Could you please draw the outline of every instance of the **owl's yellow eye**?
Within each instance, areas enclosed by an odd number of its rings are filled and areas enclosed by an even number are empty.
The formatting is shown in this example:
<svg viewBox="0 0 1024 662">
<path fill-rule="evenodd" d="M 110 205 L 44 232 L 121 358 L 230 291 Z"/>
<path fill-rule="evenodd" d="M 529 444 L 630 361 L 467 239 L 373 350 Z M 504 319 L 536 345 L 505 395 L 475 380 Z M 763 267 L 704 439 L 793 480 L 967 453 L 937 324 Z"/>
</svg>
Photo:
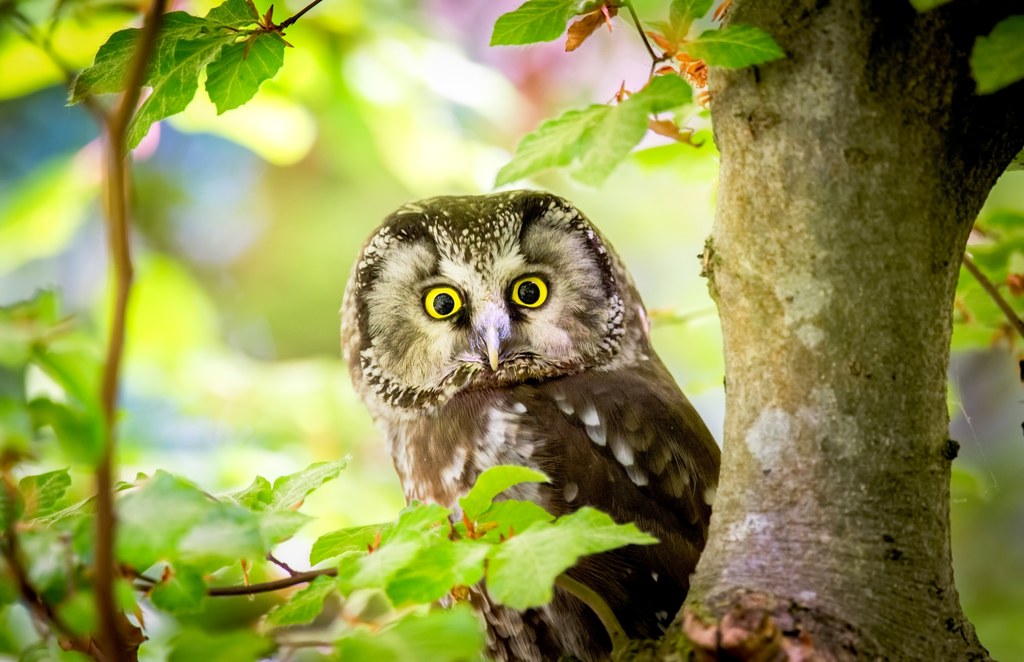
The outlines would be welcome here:
<svg viewBox="0 0 1024 662">
<path fill-rule="evenodd" d="M 462 306 L 462 301 L 458 292 L 454 289 L 450 287 L 436 287 L 430 289 L 426 294 L 424 300 L 424 306 L 427 313 L 434 319 L 445 319 L 450 317 L 460 310 Z"/>
<path fill-rule="evenodd" d="M 548 294 L 548 289 L 546 283 L 540 278 L 536 276 L 530 276 L 521 278 L 514 283 L 511 290 L 511 297 L 514 303 L 529 308 L 536 308 L 542 305 L 546 301 Z"/>
</svg>

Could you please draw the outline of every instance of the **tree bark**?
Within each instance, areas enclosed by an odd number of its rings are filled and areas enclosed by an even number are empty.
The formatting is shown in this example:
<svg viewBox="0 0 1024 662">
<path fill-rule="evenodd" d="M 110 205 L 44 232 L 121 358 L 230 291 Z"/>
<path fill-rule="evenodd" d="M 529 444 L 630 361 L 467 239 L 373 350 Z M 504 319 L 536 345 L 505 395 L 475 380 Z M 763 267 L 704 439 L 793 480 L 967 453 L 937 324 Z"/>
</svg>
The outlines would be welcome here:
<svg viewBox="0 0 1024 662">
<path fill-rule="evenodd" d="M 707 544 L 683 612 L 661 647 L 663 659 L 687 646 L 705 658 L 771 659 L 775 656 L 828 659 L 985 659 L 988 655 L 961 611 L 952 573 L 949 536 L 949 477 L 957 445 L 947 439 L 946 380 L 954 290 L 967 235 L 989 189 L 1024 141 L 1021 84 L 989 97 L 977 97 L 967 66 L 973 38 L 991 31 L 999 3 L 957 3 L 918 15 L 905 0 L 735 1 L 729 21 L 759 26 L 775 36 L 788 58 L 744 71 L 712 70 L 712 116 L 721 159 L 719 206 L 705 256 L 709 286 L 719 308 L 724 339 L 727 404 L 722 474 Z"/>
</svg>

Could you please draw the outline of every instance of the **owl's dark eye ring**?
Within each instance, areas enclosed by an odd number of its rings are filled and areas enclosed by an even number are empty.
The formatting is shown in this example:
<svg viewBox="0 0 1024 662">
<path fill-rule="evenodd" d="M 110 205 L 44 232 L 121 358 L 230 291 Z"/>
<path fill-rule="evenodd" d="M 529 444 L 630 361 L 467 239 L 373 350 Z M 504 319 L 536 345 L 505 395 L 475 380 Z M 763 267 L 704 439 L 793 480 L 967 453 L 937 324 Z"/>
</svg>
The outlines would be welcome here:
<svg viewBox="0 0 1024 662">
<path fill-rule="evenodd" d="M 450 287 L 443 286 L 432 288 L 426 293 L 424 300 L 424 307 L 428 315 L 433 318 L 439 320 L 449 318 L 455 314 L 461 309 L 463 304 L 461 297 L 457 291 Z"/>
<path fill-rule="evenodd" d="M 545 302 L 548 296 L 548 287 L 544 280 L 536 276 L 529 276 L 518 279 L 511 288 L 511 300 L 518 305 L 529 308 L 537 308 Z"/>
</svg>

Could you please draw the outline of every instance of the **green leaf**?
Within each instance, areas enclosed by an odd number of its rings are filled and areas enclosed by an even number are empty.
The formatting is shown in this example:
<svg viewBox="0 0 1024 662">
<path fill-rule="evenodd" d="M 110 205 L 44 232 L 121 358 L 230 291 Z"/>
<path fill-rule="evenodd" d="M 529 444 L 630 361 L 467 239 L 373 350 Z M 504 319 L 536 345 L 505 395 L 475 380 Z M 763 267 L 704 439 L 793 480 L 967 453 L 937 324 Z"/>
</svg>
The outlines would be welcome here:
<svg viewBox="0 0 1024 662">
<path fill-rule="evenodd" d="M 64 533 L 56 530 L 32 527 L 19 532 L 19 545 L 27 567 L 28 579 L 36 592 L 52 603 L 65 599 L 68 595 L 68 570 L 67 565 L 69 552 Z"/>
<path fill-rule="evenodd" d="M 572 175 L 580 181 L 592 185 L 597 185 L 603 182 L 640 141 L 648 130 L 648 115 L 673 109 L 691 102 L 692 91 L 689 85 L 678 76 L 660 76 L 653 79 L 647 86 L 612 108 L 592 130 L 578 169 Z"/>
<path fill-rule="evenodd" d="M 18 372 L 18 383 L 15 393 L 6 388 L 0 389 L 0 393 L 24 397 L 24 378 L 21 372 L 29 360 L 33 346 L 44 343 L 52 327 L 58 322 L 60 307 L 59 299 L 54 291 L 42 290 L 29 299 L 0 307 L 0 367 L 4 366 Z M 5 199 L 4 213 L 0 215 L 0 228 L 9 229 L 30 214 L 29 210 L 21 207 L 39 208 L 38 198 L 52 198 L 53 191 L 49 185 L 38 191 L 30 191 L 34 202 L 21 204 L 16 194 Z M 17 243 L 15 238 L 9 235 L 0 236 L 0 243 L 7 249 L 9 244 Z M 34 187 L 34 178 L 19 181 L 19 187 L 24 195 L 26 187 Z M 62 181 L 46 182 L 59 189 Z"/>
<path fill-rule="evenodd" d="M 192 100 L 198 88 L 198 78 L 202 69 L 218 56 L 222 48 L 235 40 L 234 34 L 216 34 L 189 40 L 181 40 L 174 45 L 173 54 L 167 52 L 171 49 L 157 46 L 151 74 L 148 81 L 152 91 L 135 114 L 127 130 L 126 147 L 133 150 L 145 136 L 152 124 L 184 110 Z"/>
<path fill-rule="evenodd" d="M 490 46 L 507 45 L 519 45 L 555 40 L 565 32 L 568 20 L 579 12 L 579 3 L 575 0 L 529 0 L 515 10 L 502 15 L 497 19 L 490 42 Z"/>
<path fill-rule="evenodd" d="M 595 186 L 601 184 L 640 141 L 648 130 L 648 111 L 639 103 L 630 103 L 632 97 L 619 105 L 612 107 L 602 120 L 597 124 L 589 135 L 590 139 L 578 167 L 573 173 L 573 177 L 584 183 Z"/>
<path fill-rule="evenodd" d="M 430 545 L 430 541 L 426 539 L 406 540 L 384 544 L 374 552 L 356 556 L 342 557 L 338 574 L 338 585 L 343 593 L 348 593 L 359 588 L 379 588 L 386 587 L 390 581 L 401 569 L 410 564 L 420 551 Z"/>
<path fill-rule="evenodd" d="M 141 30 L 133 28 L 115 32 L 97 52 L 93 65 L 80 73 L 72 88 L 70 103 L 74 104 L 89 95 L 118 92 L 125 88 L 127 73 L 133 65 L 138 40 Z M 180 11 L 166 13 L 162 18 L 153 59 L 143 82 L 151 81 L 160 62 L 172 58 L 175 46 L 178 42 L 198 37 L 203 29 L 218 28 L 218 25 Z"/>
<path fill-rule="evenodd" d="M 472 586 L 483 578 L 485 561 L 491 545 L 470 540 L 450 541 L 445 539 L 432 546 L 421 549 L 409 563 L 396 572 L 387 584 L 387 593 L 396 608 L 407 604 L 428 604 L 441 599 L 455 586 Z"/>
<path fill-rule="evenodd" d="M 22 399 L 7 397 L 0 397 L 0 451 L 16 455 L 27 454 L 29 449 L 29 444 L 34 435 L 32 419 Z"/>
<path fill-rule="evenodd" d="M 71 479 L 67 469 L 62 469 L 54 471 L 22 478 L 19 482 L 18 488 L 24 503 L 24 519 L 32 519 L 48 515 L 56 511 L 57 507 L 71 483 Z"/>
<path fill-rule="evenodd" d="M 237 492 L 233 493 L 229 496 L 238 503 L 252 510 L 259 511 L 265 510 L 272 500 L 273 487 L 267 479 L 261 476 L 257 476 L 249 487 Z"/>
<path fill-rule="evenodd" d="M 97 52 L 92 66 L 85 69 L 77 76 L 73 85 L 69 100 L 72 105 L 90 95 L 117 92 L 124 89 L 127 76 L 135 55 L 137 40 L 141 30 L 133 28 L 113 33 Z"/>
<path fill-rule="evenodd" d="M 383 529 L 380 545 L 371 554 L 365 551 L 353 552 L 343 552 L 338 573 L 338 584 L 344 594 L 360 588 L 385 588 L 396 574 L 411 563 L 421 551 L 443 541 L 447 542 L 448 534 L 449 511 L 439 505 L 414 502 L 400 512 L 398 520 Z"/>
<path fill-rule="evenodd" d="M 32 361 L 49 377 L 63 389 L 67 397 L 65 402 L 58 403 L 48 399 L 40 398 L 30 403 L 30 411 L 38 426 L 49 425 L 55 433 L 64 451 L 75 461 L 92 465 L 99 461 L 103 451 L 104 439 L 103 416 L 99 399 L 99 380 L 103 369 L 97 346 L 78 338 L 68 338 L 53 343 L 47 347 L 36 347 L 32 354 Z"/>
<path fill-rule="evenodd" d="M 57 343 L 33 353 L 33 361 L 52 379 L 63 389 L 68 396 L 89 410 L 99 410 L 99 396 L 100 378 L 102 371 L 102 361 L 96 346 L 73 340 Z"/>
<path fill-rule="evenodd" d="M 123 562 L 140 569 L 146 568 L 159 561 L 184 561 L 200 569 L 210 571 L 243 558 L 260 558 L 267 552 L 261 533 L 258 515 L 240 506 L 212 499 L 188 482 L 159 470 L 138 488 L 121 499 L 118 508 L 120 527 L 117 546 L 118 556 Z"/>
<path fill-rule="evenodd" d="M 205 16 L 206 20 L 211 21 L 227 26 L 240 29 L 248 27 L 258 22 L 259 18 L 259 13 L 251 0 L 229 0 L 210 10 Z"/>
<path fill-rule="evenodd" d="M 264 545 L 268 549 L 294 536 L 302 527 L 313 519 L 309 516 L 295 511 L 287 510 L 283 511 L 273 511 L 261 513 L 257 518 L 258 526 Z"/>
<path fill-rule="evenodd" d="M 392 622 L 396 619 L 396 611 L 386 593 L 379 589 L 359 589 L 348 594 L 344 597 L 343 612 L 343 617 L 352 621 L 367 624 L 384 624 Z"/>
<path fill-rule="evenodd" d="M 323 609 L 324 600 L 331 593 L 337 589 L 337 583 L 335 579 L 327 576 L 319 576 L 305 587 L 292 595 L 288 601 L 275 607 L 267 613 L 264 623 L 265 627 L 276 627 L 309 623 L 318 616 Z"/>
<path fill-rule="evenodd" d="M 578 180 L 594 185 L 603 182 L 647 132 L 649 114 L 671 110 L 687 104 L 692 100 L 692 91 L 689 85 L 677 76 L 658 76 L 645 87 L 616 106 L 594 105 L 582 110 L 569 111 L 558 118 L 544 123 L 521 141 L 512 160 L 499 171 L 495 185 L 503 185 L 549 167 L 566 166 L 579 159 L 580 167 L 572 174 Z"/>
<path fill-rule="evenodd" d="M 1015 171 L 1024 170 L 1024 149 L 1014 157 L 1010 163 L 1007 168 L 1008 171 Z"/>
<path fill-rule="evenodd" d="M 910 0 L 911 5 L 919 12 L 924 12 L 933 9 L 951 1 L 949 0 Z"/>
<path fill-rule="evenodd" d="M 537 130 L 527 135 L 520 141 L 512 160 L 499 171 L 496 178 L 495 186 L 500 186 L 523 178 L 550 167 L 567 166 L 581 155 L 583 148 L 583 137 L 611 111 L 611 107 L 604 105 L 593 105 L 581 110 L 570 110 L 559 117 L 542 123 Z"/>
<path fill-rule="evenodd" d="M 333 461 L 314 463 L 302 471 L 280 477 L 274 481 L 273 489 L 267 509 L 272 510 L 292 509 L 298 507 L 309 494 L 327 482 L 337 477 L 347 465 L 348 457 Z"/>
<path fill-rule="evenodd" d="M 150 599 L 155 606 L 165 611 L 178 614 L 183 613 L 193 613 L 201 611 L 205 604 L 207 596 L 207 589 L 203 576 L 199 571 L 187 566 L 179 566 L 165 573 L 164 578 L 151 590 Z"/>
<path fill-rule="evenodd" d="M 71 460 L 89 465 L 94 465 L 99 462 L 103 451 L 103 433 L 102 422 L 98 410 L 87 411 L 80 407 L 69 406 L 63 403 L 58 403 L 48 399 L 38 398 L 29 403 L 29 410 L 37 426 L 50 426 L 56 435 L 62 449 Z"/>
<path fill-rule="evenodd" d="M 120 560 L 139 569 L 145 569 L 160 560 L 177 559 L 177 543 L 192 527 L 200 522 L 214 506 L 212 501 L 190 484 L 163 471 L 157 471 L 152 478 L 142 484 L 138 489 L 127 495 L 118 503 L 119 533 L 117 540 L 117 552 Z"/>
<path fill-rule="evenodd" d="M 309 564 L 315 565 L 327 559 L 333 558 L 350 551 L 366 551 L 369 545 L 373 543 L 377 535 L 383 532 L 391 524 L 375 524 L 371 525 L 342 529 L 323 535 L 315 541 L 310 552 Z"/>
<path fill-rule="evenodd" d="M 499 526 L 486 533 L 483 539 L 489 542 L 498 542 L 502 536 L 508 537 L 524 530 L 537 521 L 551 522 L 555 517 L 540 506 L 530 501 L 508 500 L 495 503 L 478 518 L 478 522 L 485 523 L 495 522 Z"/>
<path fill-rule="evenodd" d="M 669 11 L 670 25 L 674 34 L 684 38 L 693 22 L 703 17 L 710 9 L 715 0 L 672 0 Z"/>
<path fill-rule="evenodd" d="M 139 602 L 137 598 L 138 594 L 130 581 L 122 577 L 116 580 L 114 592 L 117 606 L 123 611 L 130 613 L 134 613 L 140 610 Z"/>
<path fill-rule="evenodd" d="M 517 609 L 524 609 L 544 605 L 552 599 L 552 587 L 557 576 L 576 563 L 580 557 L 631 544 L 653 544 L 658 540 L 639 530 L 632 524 L 618 525 L 608 515 L 587 506 L 573 513 L 558 519 L 555 523 L 537 522 L 522 533 L 493 548 L 490 558 L 487 575 L 487 587 L 490 595 L 502 603 Z"/>
<path fill-rule="evenodd" d="M 178 558 L 211 571 L 242 559 L 255 559 L 263 557 L 269 549 L 269 545 L 265 545 L 259 521 L 259 516 L 241 507 L 230 504 L 217 503 L 215 507 L 207 511 L 203 521 L 193 525 L 181 539 L 177 550 Z"/>
<path fill-rule="evenodd" d="M 970 58 L 971 71 L 977 83 L 977 93 L 986 94 L 995 92 L 1024 78 L 1024 15 L 1015 15 L 1000 21 L 988 36 L 979 36 L 976 40 Z"/>
<path fill-rule="evenodd" d="M 785 53 L 768 33 L 754 26 L 734 24 L 718 29 L 705 31 L 696 39 L 689 42 L 684 46 L 686 53 L 695 58 L 703 59 L 707 65 L 729 68 L 741 68 L 785 57 Z"/>
<path fill-rule="evenodd" d="M 337 642 L 338 657 L 347 662 L 405 662 L 411 660 L 429 660 L 433 662 L 464 662 L 468 660 L 476 660 L 482 658 L 485 641 L 481 621 L 468 606 L 460 605 L 448 610 L 433 610 L 425 614 L 412 614 L 400 620 L 392 626 L 372 634 L 359 628 Z"/>
<path fill-rule="evenodd" d="M 16 586 L 12 573 L 6 560 L 0 559 L 0 608 L 4 607 L 15 602 L 21 598 L 21 594 Z"/>
<path fill-rule="evenodd" d="M 468 493 L 458 501 L 468 519 L 475 520 L 491 506 L 495 497 L 509 488 L 519 484 L 530 482 L 548 482 L 548 477 L 542 473 L 527 467 L 512 465 L 499 465 L 486 470 L 479 475 L 474 485 Z"/>
<path fill-rule="evenodd" d="M 397 521 L 385 527 L 382 533 L 382 543 L 405 540 L 417 540 L 427 536 L 447 535 L 450 511 L 439 504 L 425 504 L 418 502 L 414 502 L 402 510 Z"/>
<path fill-rule="evenodd" d="M 79 590 L 58 606 L 56 610 L 57 615 L 74 635 L 86 635 L 97 631 L 99 624 L 95 607 L 95 598 L 91 592 Z"/>
<path fill-rule="evenodd" d="M 180 632 L 171 642 L 172 651 L 169 657 L 169 662 L 195 662 L 199 660 L 236 661 L 260 659 L 273 648 L 273 641 L 250 630 L 243 630 L 212 633 L 199 629 L 190 629 Z"/>
<path fill-rule="evenodd" d="M 228 45 L 221 50 L 219 57 L 211 62 L 207 69 L 206 91 L 216 106 L 219 114 L 248 102 L 256 93 L 263 82 L 274 76 L 283 64 L 285 44 L 281 36 L 275 33 L 261 33 L 250 37 L 244 41 Z"/>
<path fill-rule="evenodd" d="M 647 114 L 658 113 L 675 109 L 692 102 L 692 87 L 679 77 L 674 75 L 657 76 L 649 82 L 646 86 L 626 99 L 621 105 L 641 107 Z"/>
<path fill-rule="evenodd" d="M 94 510 L 95 497 L 90 497 L 53 513 L 39 518 L 37 524 L 46 528 L 52 528 L 68 520 L 73 520 L 85 517 L 91 517 Z M 122 492 L 137 486 L 132 482 L 118 481 L 114 487 L 114 492 Z M 146 475 L 140 472 L 135 480 L 140 483 L 149 479 Z"/>
</svg>

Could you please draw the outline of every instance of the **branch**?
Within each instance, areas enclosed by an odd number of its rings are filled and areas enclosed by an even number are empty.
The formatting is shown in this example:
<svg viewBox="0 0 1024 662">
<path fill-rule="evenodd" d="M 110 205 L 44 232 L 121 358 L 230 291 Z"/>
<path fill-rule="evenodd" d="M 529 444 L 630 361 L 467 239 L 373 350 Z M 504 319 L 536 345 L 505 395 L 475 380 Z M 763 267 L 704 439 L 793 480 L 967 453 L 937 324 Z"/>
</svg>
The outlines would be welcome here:
<svg viewBox="0 0 1024 662">
<path fill-rule="evenodd" d="M 323 0 L 314 0 L 301 10 L 278 25 L 277 28 L 282 31 L 295 23 L 305 14 Z"/>
<path fill-rule="evenodd" d="M 624 5 L 629 12 L 632 20 L 652 61 L 651 68 L 651 74 L 653 77 L 654 69 L 658 63 L 666 59 L 664 55 L 658 56 L 655 52 L 643 28 L 639 18 L 631 2 L 626 1 Z"/>
<path fill-rule="evenodd" d="M 1006 317 L 1012 327 L 1024 338 L 1024 321 L 1018 316 L 1010 305 L 994 285 L 977 266 L 969 254 L 965 253 L 963 257 L 963 264 L 972 275 L 993 300 Z"/>
<path fill-rule="evenodd" d="M 272 553 L 268 553 L 266 557 L 268 561 L 273 563 L 285 571 L 288 575 L 293 577 L 300 573 L 289 566 L 289 565 L 282 561 L 276 558 Z"/>
<path fill-rule="evenodd" d="M 608 604 L 599 594 L 589 587 L 563 573 L 556 578 L 555 584 L 578 599 L 590 608 L 598 617 L 606 629 L 612 644 L 612 657 L 628 645 L 629 639 L 614 613 Z"/>
<path fill-rule="evenodd" d="M 132 268 L 129 243 L 128 197 L 129 177 L 126 164 L 125 145 L 127 128 L 138 104 L 145 72 L 153 53 L 166 0 L 153 0 L 145 21 L 120 103 L 107 117 L 106 223 L 115 280 L 115 297 L 101 388 L 101 402 L 104 418 L 105 449 L 96 470 L 97 508 L 95 576 L 96 580 L 96 607 L 100 617 L 103 648 L 111 659 L 122 659 L 127 651 L 123 628 L 129 623 L 117 606 L 114 590 L 117 573 L 114 548 L 116 527 L 113 499 L 113 480 L 116 445 L 115 420 L 117 405 L 117 394 L 125 337 L 125 319 L 132 278 Z"/>
<path fill-rule="evenodd" d="M 249 595 L 279 590 L 303 583 L 308 583 L 321 576 L 328 576 L 332 577 L 337 575 L 337 568 L 328 568 L 324 569 L 298 572 L 288 577 L 268 582 L 246 585 L 210 587 L 207 592 L 209 596 L 228 596 Z"/>
</svg>

